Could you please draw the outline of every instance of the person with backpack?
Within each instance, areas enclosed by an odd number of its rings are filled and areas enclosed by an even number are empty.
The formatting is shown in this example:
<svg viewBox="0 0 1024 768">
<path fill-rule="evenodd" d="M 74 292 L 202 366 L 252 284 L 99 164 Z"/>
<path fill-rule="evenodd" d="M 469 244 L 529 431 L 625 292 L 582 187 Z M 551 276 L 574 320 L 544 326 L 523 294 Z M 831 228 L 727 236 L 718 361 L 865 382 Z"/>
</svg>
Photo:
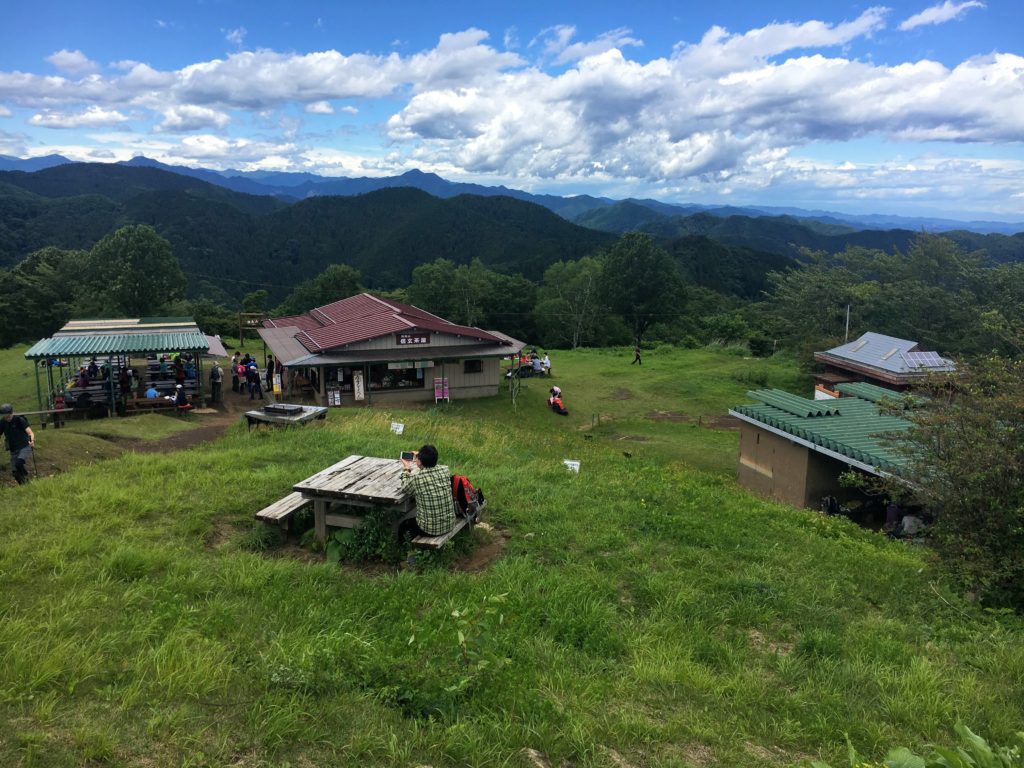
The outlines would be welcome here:
<svg viewBox="0 0 1024 768">
<path fill-rule="evenodd" d="M 25 416 L 14 416 L 12 404 L 0 404 L 0 432 L 5 438 L 10 455 L 10 463 L 12 474 L 19 485 L 28 482 L 28 476 L 27 463 L 32 454 L 34 446 L 34 434 Z"/>
<path fill-rule="evenodd" d="M 219 361 L 215 361 L 210 375 L 211 387 L 211 400 L 214 404 L 220 402 L 223 373 Z"/>
<path fill-rule="evenodd" d="M 416 503 L 416 517 L 403 522 L 399 534 L 413 538 L 420 535 L 435 536 L 446 534 L 456 525 L 456 509 L 453 497 L 451 475 L 447 466 L 438 465 L 438 452 L 435 446 L 426 443 L 415 455 L 414 461 L 403 458 L 402 489 L 414 495 Z"/>
<path fill-rule="evenodd" d="M 555 386 L 550 389 L 550 396 L 548 400 L 548 404 L 554 412 L 560 415 L 568 416 L 569 414 L 563 403 L 561 391 L 559 387 Z"/>
</svg>

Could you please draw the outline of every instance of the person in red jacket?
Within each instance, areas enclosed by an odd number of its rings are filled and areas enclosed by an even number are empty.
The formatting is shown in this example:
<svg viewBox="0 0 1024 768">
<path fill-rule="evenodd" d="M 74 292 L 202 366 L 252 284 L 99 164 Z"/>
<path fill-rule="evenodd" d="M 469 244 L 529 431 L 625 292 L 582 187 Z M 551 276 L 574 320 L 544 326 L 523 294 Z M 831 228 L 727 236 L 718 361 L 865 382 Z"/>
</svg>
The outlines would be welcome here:
<svg viewBox="0 0 1024 768">
<path fill-rule="evenodd" d="M 551 388 L 548 400 L 548 404 L 554 412 L 560 415 L 568 416 L 569 412 L 565 409 L 560 388 L 556 386 Z"/>
</svg>

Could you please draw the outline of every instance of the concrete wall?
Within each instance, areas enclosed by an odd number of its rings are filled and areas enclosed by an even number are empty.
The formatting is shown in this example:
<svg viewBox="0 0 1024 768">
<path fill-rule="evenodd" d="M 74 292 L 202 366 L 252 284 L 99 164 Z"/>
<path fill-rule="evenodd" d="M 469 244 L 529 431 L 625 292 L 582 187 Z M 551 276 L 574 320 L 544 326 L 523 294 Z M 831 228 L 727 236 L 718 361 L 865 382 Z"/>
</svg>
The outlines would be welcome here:
<svg viewBox="0 0 1024 768">
<path fill-rule="evenodd" d="M 841 494 L 837 476 L 848 468 L 846 464 L 746 422 L 740 422 L 740 453 L 737 477 L 741 485 L 763 496 L 796 506 L 817 509 L 823 496 Z"/>
</svg>

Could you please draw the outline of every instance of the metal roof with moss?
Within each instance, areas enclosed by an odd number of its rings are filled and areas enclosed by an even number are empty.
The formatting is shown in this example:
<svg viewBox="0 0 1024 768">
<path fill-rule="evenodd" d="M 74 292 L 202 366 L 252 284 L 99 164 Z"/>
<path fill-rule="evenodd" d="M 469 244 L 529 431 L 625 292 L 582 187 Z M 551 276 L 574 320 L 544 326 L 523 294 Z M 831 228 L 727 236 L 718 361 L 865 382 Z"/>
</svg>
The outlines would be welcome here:
<svg viewBox="0 0 1024 768">
<path fill-rule="evenodd" d="M 56 357 L 80 357 L 117 354 L 156 353 L 183 351 L 207 351 L 211 346 L 205 334 L 201 332 L 193 319 L 186 317 L 144 318 L 77 320 L 69 322 L 51 337 L 42 339 L 25 352 L 26 359 L 38 359 Z"/>
<path fill-rule="evenodd" d="M 884 400 L 886 394 L 898 401 L 900 394 L 876 387 L 869 391 L 850 387 L 849 396 L 833 400 L 815 401 L 778 390 L 759 390 L 746 393 L 758 403 L 735 406 L 728 412 L 739 419 L 788 437 L 810 448 L 874 473 L 899 473 L 903 458 L 884 440 L 884 435 L 902 432 L 911 427 L 910 422 L 895 416 L 881 413 L 875 398 Z"/>
</svg>

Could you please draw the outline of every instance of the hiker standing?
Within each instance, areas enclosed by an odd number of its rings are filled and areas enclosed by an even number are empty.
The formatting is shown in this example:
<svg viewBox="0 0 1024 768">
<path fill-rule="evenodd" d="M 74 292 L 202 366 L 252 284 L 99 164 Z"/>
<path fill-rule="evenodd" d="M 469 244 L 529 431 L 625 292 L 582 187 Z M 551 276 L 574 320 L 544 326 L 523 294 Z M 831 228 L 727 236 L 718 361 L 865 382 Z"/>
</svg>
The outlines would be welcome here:
<svg viewBox="0 0 1024 768">
<path fill-rule="evenodd" d="M 27 463 L 34 446 L 34 434 L 26 417 L 22 416 L 14 416 L 12 404 L 0 404 L 0 432 L 4 435 L 11 456 L 10 463 L 12 473 L 18 484 L 25 484 L 28 480 Z"/>
<path fill-rule="evenodd" d="M 635 357 L 631 364 L 638 364 L 642 365 L 641 354 L 641 350 L 639 343 L 635 346 L 634 351 Z"/>
<path fill-rule="evenodd" d="M 266 390 L 269 392 L 273 392 L 273 379 L 275 368 L 275 363 L 273 355 L 267 355 L 267 364 L 265 373 L 266 383 Z"/>
<path fill-rule="evenodd" d="M 232 375 L 232 392 L 239 392 L 239 378 L 238 374 L 239 354 L 237 351 L 232 356 L 230 364 Z"/>
<path fill-rule="evenodd" d="M 214 364 L 210 375 L 211 387 L 211 400 L 214 404 L 220 402 L 221 396 L 221 391 L 223 375 L 223 371 L 218 360 Z"/>
</svg>

